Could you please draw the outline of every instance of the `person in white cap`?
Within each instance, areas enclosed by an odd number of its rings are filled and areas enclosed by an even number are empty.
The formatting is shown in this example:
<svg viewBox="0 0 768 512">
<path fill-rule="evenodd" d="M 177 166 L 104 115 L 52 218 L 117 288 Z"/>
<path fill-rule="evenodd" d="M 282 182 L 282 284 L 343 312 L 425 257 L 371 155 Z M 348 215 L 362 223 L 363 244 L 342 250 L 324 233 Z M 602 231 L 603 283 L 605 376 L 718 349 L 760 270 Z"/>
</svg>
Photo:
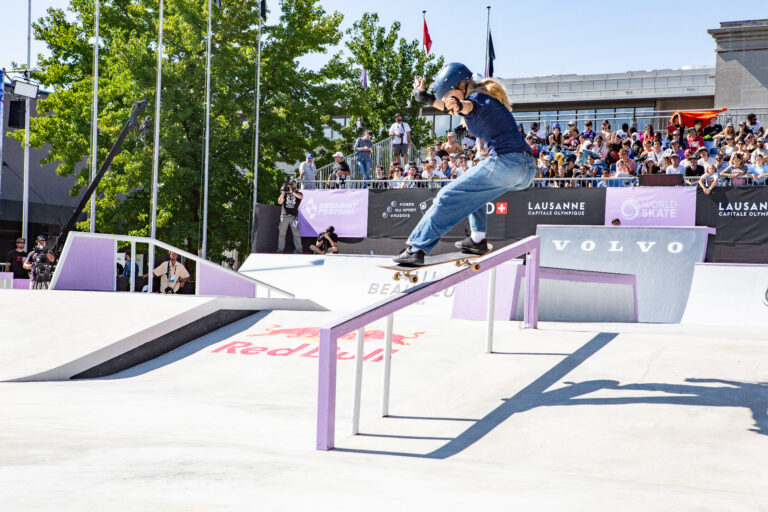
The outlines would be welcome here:
<svg viewBox="0 0 768 512">
<path fill-rule="evenodd" d="M 398 160 L 398 157 L 403 156 L 399 160 L 403 165 L 407 165 L 408 161 L 408 152 L 411 141 L 411 129 L 409 125 L 403 121 L 401 114 L 396 114 L 395 119 L 395 123 L 392 124 L 389 130 L 390 137 L 393 137 L 392 143 L 393 149 L 393 160 Z"/>
<path fill-rule="evenodd" d="M 344 188 L 346 184 L 346 180 L 351 176 L 351 171 L 347 163 L 343 159 L 343 153 L 339 151 L 333 155 L 335 161 L 332 166 L 329 181 L 335 180 L 338 188 Z"/>
</svg>

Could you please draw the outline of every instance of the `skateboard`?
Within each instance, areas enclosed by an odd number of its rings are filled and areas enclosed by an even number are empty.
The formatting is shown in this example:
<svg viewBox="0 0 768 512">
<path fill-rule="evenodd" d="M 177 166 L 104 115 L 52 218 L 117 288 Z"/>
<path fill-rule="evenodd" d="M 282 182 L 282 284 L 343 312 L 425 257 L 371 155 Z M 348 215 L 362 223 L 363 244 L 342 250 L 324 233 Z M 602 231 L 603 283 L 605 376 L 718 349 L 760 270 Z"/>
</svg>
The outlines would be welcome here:
<svg viewBox="0 0 768 512">
<path fill-rule="evenodd" d="M 468 267 L 477 272 L 480 268 L 480 264 L 474 260 L 483 256 L 493 249 L 489 244 L 489 251 L 482 255 L 469 254 L 460 252 L 454 252 L 426 257 L 424 264 L 418 266 L 392 265 L 378 265 L 378 267 L 394 271 L 393 278 L 395 281 L 406 280 L 414 284 L 418 282 L 418 277 L 417 272 L 421 269 L 442 264 L 453 263 L 458 267 Z"/>
</svg>

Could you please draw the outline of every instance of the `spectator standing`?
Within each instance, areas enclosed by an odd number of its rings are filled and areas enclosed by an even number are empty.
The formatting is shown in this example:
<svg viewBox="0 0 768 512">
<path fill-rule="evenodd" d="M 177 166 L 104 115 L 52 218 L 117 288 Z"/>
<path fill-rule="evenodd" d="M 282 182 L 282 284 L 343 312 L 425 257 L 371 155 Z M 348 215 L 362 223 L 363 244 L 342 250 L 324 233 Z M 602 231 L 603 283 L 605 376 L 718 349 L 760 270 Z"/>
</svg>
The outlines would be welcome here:
<svg viewBox="0 0 768 512">
<path fill-rule="evenodd" d="M 24 248 L 26 242 L 25 238 L 20 237 L 16 239 L 15 248 L 8 253 L 6 260 L 8 263 L 8 272 L 13 272 L 13 279 L 29 279 L 29 275 L 28 271 L 24 269 L 24 263 L 26 259 L 26 255 Z"/>
<path fill-rule="evenodd" d="M 372 134 L 370 130 L 364 130 L 363 135 L 356 140 L 354 148 L 357 158 L 358 169 L 362 175 L 362 179 L 366 180 L 365 187 L 367 188 L 368 184 L 366 183 L 370 180 L 371 158 L 373 150 L 373 145 L 371 139 Z"/>
<path fill-rule="evenodd" d="M 285 240 L 288 228 L 290 228 L 292 233 L 294 245 L 294 253 L 302 253 L 302 247 L 298 218 L 299 206 L 304 195 L 296 190 L 296 182 L 292 179 L 291 182 L 284 185 L 278 198 L 277 204 L 281 206 L 281 212 L 278 235 L 278 244 L 277 253 L 283 253 L 285 249 Z"/>
<path fill-rule="evenodd" d="M 703 129 L 702 135 L 705 140 L 712 140 L 714 136 L 720 133 L 723 129 L 721 125 L 717 121 L 717 117 L 713 117 L 709 119 L 709 125 Z"/>
<path fill-rule="evenodd" d="M 132 266 L 133 270 L 135 276 L 139 276 L 139 268 L 137 263 L 135 262 L 131 265 L 132 261 L 131 260 L 131 252 L 132 251 L 128 250 L 124 252 L 125 264 L 123 268 L 122 277 L 131 277 Z"/>
<path fill-rule="evenodd" d="M 314 164 L 314 156 L 310 153 L 306 153 L 306 160 L 300 164 L 299 171 L 299 179 L 302 184 L 302 189 L 315 189 L 316 185 L 316 180 L 317 170 Z"/>
<path fill-rule="evenodd" d="M 169 260 L 162 263 L 154 269 L 153 274 L 161 278 L 160 285 L 160 292 L 163 294 L 174 294 L 179 292 L 185 285 L 190 276 L 186 268 L 178 261 L 178 255 L 172 251 L 168 251 Z"/>
<path fill-rule="evenodd" d="M 400 161 L 404 164 L 408 164 L 408 152 L 411 142 L 411 129 L 409 125 L 403 121 L 401 114 L 396 114 L 395 119 L 395 123 L 392 124 L 389 130 L 389 135 L 394 138 L 392 142 L 393 150 L 393 159 L 397 160 L 401 157 Z"/>
<path fill-rule="evenodd" d="M 603 120 L 601 127 L 601 131 L 600 134 L 605 141 L 611 142 L 615 139 L 616 135 L 611 129 L 611 123 L 607 120 Z"/>
<path fill-rule="evenodd" d="M 682 135 L 684 133 L 685 127 L 682 122 L 681 116 L 679 114 L 675 114 L 672 118 L 671 124 L 666 127 L 667 132 L 669 140 L 677 139 L 681 147 L 685 146 L 684 145 L 684 141 Z"/>
<path fill-rule="evenodd" d="M 335 180 L 338 188 L 345 188 L 347 179 L 351 176 L 351 172 L 349 166 L 343 159 L 343 153 L 339 151 L 333 155 L 335 161 L 331 168 L 330 181 Z"/>
</svg>

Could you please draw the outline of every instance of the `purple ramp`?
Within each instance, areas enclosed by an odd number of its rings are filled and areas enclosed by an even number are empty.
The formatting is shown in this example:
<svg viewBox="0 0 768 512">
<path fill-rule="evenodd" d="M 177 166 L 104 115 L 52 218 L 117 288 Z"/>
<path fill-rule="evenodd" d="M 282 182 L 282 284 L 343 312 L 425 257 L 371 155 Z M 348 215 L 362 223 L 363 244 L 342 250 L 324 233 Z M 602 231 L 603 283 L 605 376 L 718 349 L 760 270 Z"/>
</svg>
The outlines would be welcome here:
<svg viewBox="0 0 768 512">
<path fill-rule="evenodd" d="M 71 244 L 68 251 L 64 253 L 56 270 L 57 278 L 55 289 L 64 290 L 112 291 L 116 277 L 115 255 L 116 249 L 116 244 L 115 240 L 104 238 L 90 238 L 70 235 Z"/>
<path fill-rule="evenodd" d="M 245 279 L 240 275 L 233 271 L 225 268 L 201 263 L 198 266 L 198 295 L 226 296 L 243 297 L 251 298 L 255 297 L 255 283 L 249 280 Z"/>
</svg>

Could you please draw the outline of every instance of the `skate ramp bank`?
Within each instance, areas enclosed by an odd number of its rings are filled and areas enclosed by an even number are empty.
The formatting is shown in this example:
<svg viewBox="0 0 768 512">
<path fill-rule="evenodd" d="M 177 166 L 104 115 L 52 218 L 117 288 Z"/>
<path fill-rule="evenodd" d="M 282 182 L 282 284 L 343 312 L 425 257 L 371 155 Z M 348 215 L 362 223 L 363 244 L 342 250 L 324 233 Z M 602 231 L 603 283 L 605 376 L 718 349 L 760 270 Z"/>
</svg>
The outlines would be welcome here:
<svg viewBox="0 0 768 512">
<path fill-rule="evenodd" d="M 638 295 L 638 317 L 640 322 L 677 323 L 681 320 L 691 285 L 695 263 L 706 261 L 707 252 L 713 247 L 707 242 L 715 230 L 707 227 L 647 227 L 609 226 L 571 226 L 539 225 L 536 233 L 541 237 L 541 265 L 547 267 L 636 275 Z"/>
<path fill-rule="evenodd" d="M 434 266 L 418 271 L 419 283 L 415 285 L 402 281 L 393 281 L 393 271 L 380 268 L 376 265 L 392 265 L 391 256 L 353 255 L 299 255 L 252 253 L 238 271 L 253 278 L 290 292 L 296 296 L 308 299 L 332 311 L 352 312 L 418 285 L 457 271 L 457 267 L 450 264 Z M 452 287 L 413 306 L 414 314 L 424 314 L 446 318 L 450 317 L 455 288 Z"/>
<path fill-rule="evenodd" d="M 685 324 L 702 325 L 757 327 L 768 328 L 768 265 L 732 264 L 720 264 L 700 263 L 695 265 L 691 289 L 681 323 Z"/>
<path fill-rule="evenodd" d="M 150 359 L 239 319 L 267 309 L 318 310 L 322 308 L 308 300 L 282 299 L 251 299 L 247 298 L 43 290 L 38 291 L 0 290 L 0 324 L 3 330 L 3 339 L 0 345 L 0 381 L 18 380 L 27 381 L 63 380 L 107 375 Z"/>
</svg>

